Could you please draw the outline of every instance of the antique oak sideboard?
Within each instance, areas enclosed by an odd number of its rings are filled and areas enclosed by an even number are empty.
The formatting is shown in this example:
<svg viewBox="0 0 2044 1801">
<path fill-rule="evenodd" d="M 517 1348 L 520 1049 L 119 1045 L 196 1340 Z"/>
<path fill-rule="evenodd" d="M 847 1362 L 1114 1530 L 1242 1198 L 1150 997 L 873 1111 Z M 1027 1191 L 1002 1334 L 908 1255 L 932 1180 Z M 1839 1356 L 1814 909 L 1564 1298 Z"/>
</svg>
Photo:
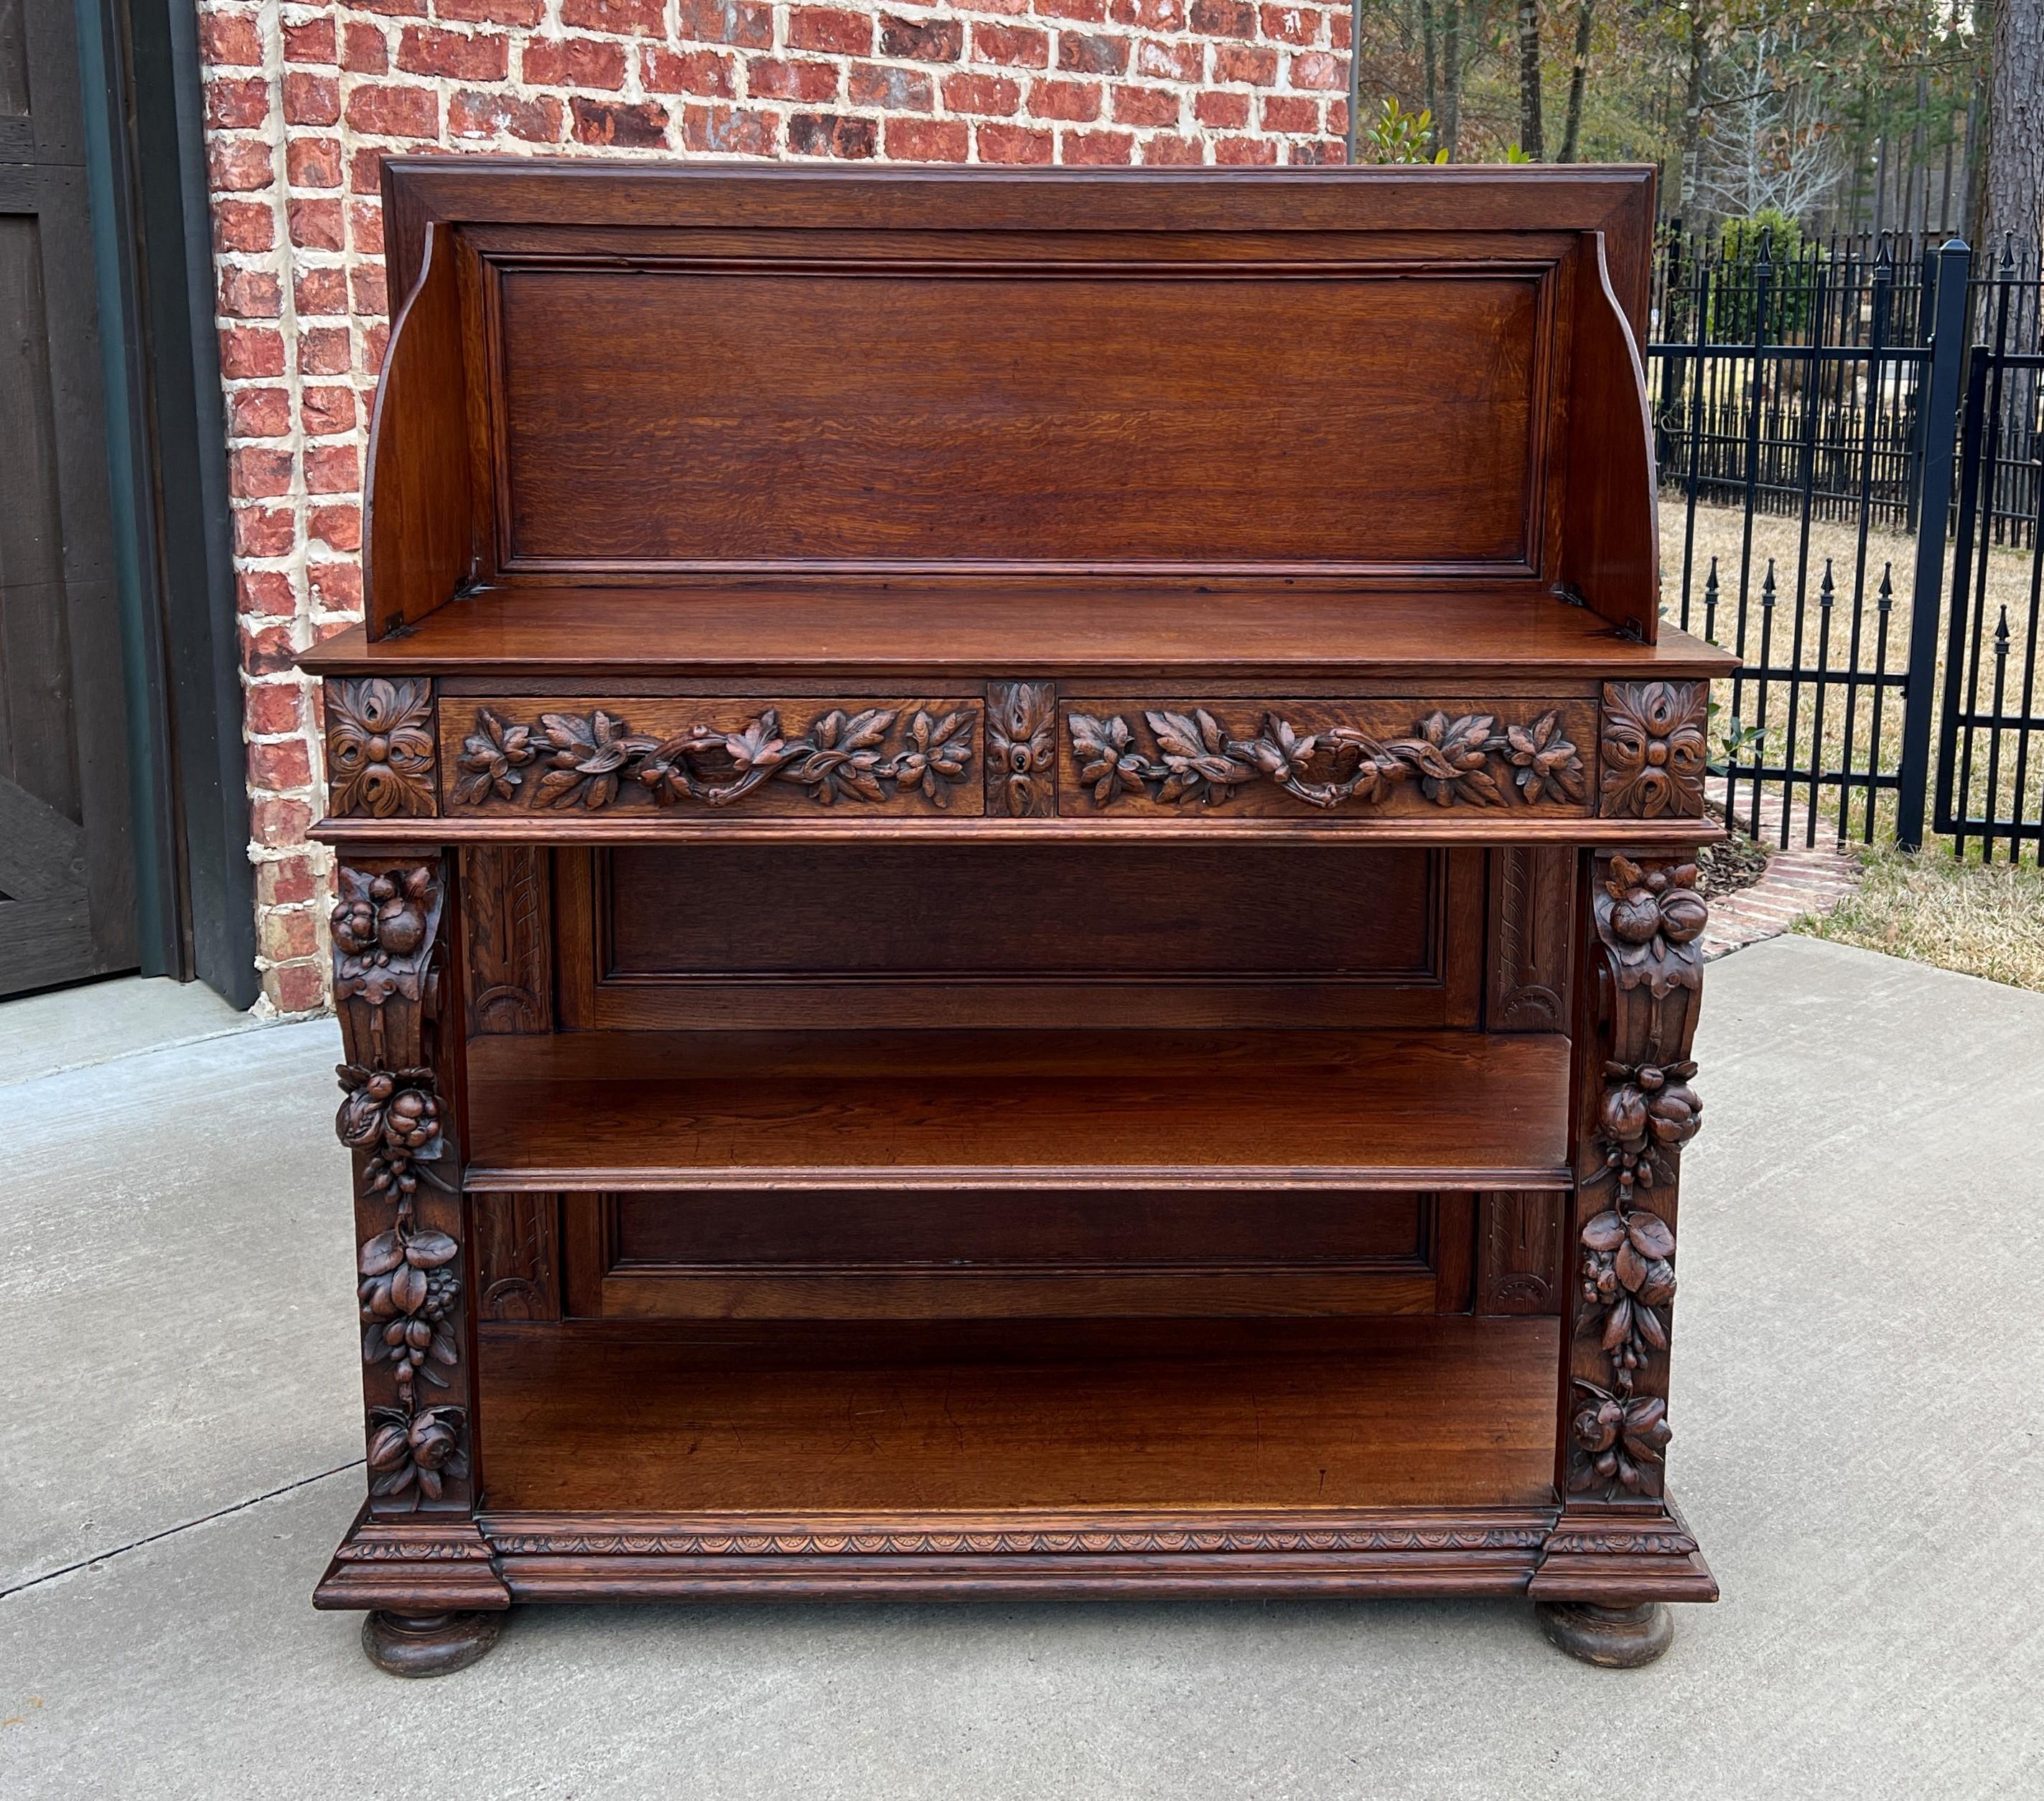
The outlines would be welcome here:
<svg viewBox="0 0 2044 1801">
<path fill-rule="evenodd" d="M 1668 1601 L 1712 1599 L 1716 1585 L 1664 1487 L 1681 1149 L 1695 1130 L 1707 684 L 1730 659 L 1658 621 L 1654 471 L 1641 364 L 1652 178 L 1637 168 L 993 172 L 397 160 L 383 173 L 394 327 L 370 447 L 365 620 L 304 657 L 324 683 L 344 1141 L 352 1149 L 370 1491 L 315 1599 L 359 1610 L 378 1663 L 423 1675 L 479 1656 L 513 1602 L 1057 1595 L 1528 1595 L 1562 1647 L 1602 1663 L 1644 1662 L 1668 1642 Z"/>
</svg>

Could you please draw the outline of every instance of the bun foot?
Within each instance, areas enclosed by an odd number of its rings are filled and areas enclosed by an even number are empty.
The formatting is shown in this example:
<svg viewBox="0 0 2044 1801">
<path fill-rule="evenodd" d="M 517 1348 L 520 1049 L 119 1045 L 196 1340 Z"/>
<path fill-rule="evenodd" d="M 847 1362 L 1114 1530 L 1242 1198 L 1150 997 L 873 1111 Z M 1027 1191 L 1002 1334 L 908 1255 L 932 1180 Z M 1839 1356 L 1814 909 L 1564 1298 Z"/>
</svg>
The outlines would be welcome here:
<svg viewBox="0 0 2044 1801">
<path fill-rule="evenodd" d="M 409 1678 L 434 1677 L 458 1671 L 478 1661 L 494 1645 L 501 1634 L 505 1617 L 505 1611 L 451 1612 L 428 1616 L 413 1616 L 375 1610 L 364 1615 L 361 1635 L 365 1653 L 378 1668 L 392 1675 Z"/>
<path fill-rule="evenodd" d="M 1574 1603 L 1536 1603 L 1542 1630 L 1552 1644 L 1576 1658 L 1607 1668 L 1639 1668 L 1658 1659 L 1670 1647 L 1674 1634 L 1670 1611 L 1665 1604 L 1653 1602 L 1623 1608 Z"/>
</svg>

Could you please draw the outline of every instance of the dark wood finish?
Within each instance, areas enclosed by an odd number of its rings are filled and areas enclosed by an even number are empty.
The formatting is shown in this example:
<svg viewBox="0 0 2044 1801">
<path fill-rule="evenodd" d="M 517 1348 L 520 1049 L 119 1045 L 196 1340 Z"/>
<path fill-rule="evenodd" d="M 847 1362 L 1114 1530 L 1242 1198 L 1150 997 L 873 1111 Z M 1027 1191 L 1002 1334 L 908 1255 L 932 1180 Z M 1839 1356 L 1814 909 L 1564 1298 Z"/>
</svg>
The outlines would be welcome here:
<svg viewBox="0 0 2044 1801">
<path fill-rule="evenodd" d="M 93 256 L 80 132 L 79 63 L 71 9 L 15 6 L 0 11 L 0 996 L 135 967 L 137 959 L 126 715 Z"/>
<path fill-rule="evenodd" d="M 540 1040 L 479 1037 L 469 1047 L 469 1185 L 480 1190 L 763 1189 L 789 1186 L 1009 1190 L 1182 1187 L 1359 1189 L 1566 1186 L 1567 1044 L 1554 1035 L 1485 1036 L 1473 1033 L 1030 1032 L 956 1029 L 871 1033 L 583 1033 Z"/>
<path fill-rule="evenodd" d="M 1557 1647 L 1581 1661 L 1607 1668 L 1637 1668 L 1657 1660 L 1673 1645 L 1673 1618 L 1666 1605 L 1653 1602 L 1616 1608 L 1585 1603 L 1541 1603 L 1535 1608 L 1545 1634 Z"/>
<path fill-rule="evenodd" d="M 505 1615 L 501 1612 L 453 1612 L 435 1615 L 416 1616 L 375 1611 L 365 1614 L 362 1628 L 363 1643 L 368 1658 L 385 1672 L 405 1678 L 426 1678 L 451 1673 L 476 1662 L 493 1648 L 501 1632 Z"/>
<path fill-rule="evenodd" d="M 1697 1114 L 1688 1056 L 1696 1000 L 1700 714 L 1724 653 L 1658 622 L 1651 446 L 1639 368 L 1652 182 L 1646 171 L 833 171 L 395 159 L 385 165 L 389 266 L 408 291 L 376 411 L 369 620 L 305 657 L 327 683 L 342 874 L 348 1132 L 358 1145 L 374 1492 L 317 1599 L 404 1616 L 382 1638 L 409 1646 L 520 1599 L 1465 1592 L 1622 1610 L 1716 1591 L 1663 1486 L 1675 1156 Z"/>
</svg>

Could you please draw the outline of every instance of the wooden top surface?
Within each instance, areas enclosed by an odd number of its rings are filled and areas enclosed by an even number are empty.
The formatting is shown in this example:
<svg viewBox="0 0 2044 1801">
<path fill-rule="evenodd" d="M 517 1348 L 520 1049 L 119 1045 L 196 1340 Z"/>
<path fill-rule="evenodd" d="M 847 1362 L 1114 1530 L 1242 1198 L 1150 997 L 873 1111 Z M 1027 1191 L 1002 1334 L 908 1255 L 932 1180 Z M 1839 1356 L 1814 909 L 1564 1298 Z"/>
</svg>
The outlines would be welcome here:
<svg viewBox="0 0 2044 1801">
<path fill-rule="evenodd" d="M 1669 627 L 1654 646 L 1631 642 L 1595 614 L 1525 590 L 1332 591 L 1280 584 L 1217 583 L 1166 588 L 993 583 L 918 587 L 848 581 L 840 586 L 713 583 L 604 587 L 531 583 L 478 592 L 450 603 L 402 633 L 371 644 L 360 625 L 349 628 L 302 655 L 301 666 L 318 675 L 413 672 L 444 675 L 720 677 L 1167 676 L 1224 674 L 1232 679 L 1452 675 L 1464 683 L 1493 675 L 1624 679 L 1723 674 L 1736 665 L 1731 654 Z"/>
</svg>

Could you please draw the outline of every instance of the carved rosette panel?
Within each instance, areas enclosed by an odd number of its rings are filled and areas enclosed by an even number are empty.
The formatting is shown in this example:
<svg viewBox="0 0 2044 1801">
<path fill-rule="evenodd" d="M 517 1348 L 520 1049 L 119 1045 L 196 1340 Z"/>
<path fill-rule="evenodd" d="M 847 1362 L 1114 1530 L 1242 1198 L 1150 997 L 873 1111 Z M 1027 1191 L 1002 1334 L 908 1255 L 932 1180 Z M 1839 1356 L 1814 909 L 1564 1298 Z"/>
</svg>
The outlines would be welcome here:
<svg viewBox="0 0 2044 1801">
<path fill-rule="evenodd" d="M 803 811 L 839 805 L 912 812 L 982 810 L 983 797 L 976 769 L 982 702 L 876 699 L 828 706 L 803 699 L 775 702 L 647 698 L 594 704 L 586 699 L 489 699 L 442 725 L 443 749 L 450 772 L 449 808 L 453 813 L 743 808 L 751 813 Z"/>
<path fill-rule="evenodd" d="M 1601 814 L 1649 819 L 1700 816 L 1704 813 L 1708 685 L 1700 681 L 1604 684 L 1600 727 Z"/>
<path fill-rule="evenodd" d="M 1585 1099 L 1585 1164 L 1579 1175 L 1577 1241 L 1581 1276 L 1573 1343 L 1568 1485 L 1571 1495 L 1608 1499 L 1661 1496 L 1665 1448 L 1672 1437 L 1666 1418 L 1666 1370 L 1676 1276 L 1676 1194 L 1681 1151 L 1699 1129 L 1702 1110 L 1689 1056 L 1701 986 L 1700 937 L 1708 918 L 1693 864 L 1598 856 L 1592 898 L 1595 991 L 1603 1060 Z"/>
<path fill-rule="evenodd" d="M 1166 809 L 1228 806 L 1257 814 L 1335 810 L 1403 813 L 1461 806 L 1580 814 L 1588 810 L 1589 776 L 1577 745 L 1594 722 L 1585 703 L 1516 703 L 1510 712 L 1460 701 L 1428 710 L 1397 701 L 1267 705 L 1097 703 L 1065 709 L 1066 764 L 1061 773 L 1061 811 L 1086 813 L 1127 803 Z"/>
<path fill-rule="evenodd" d="M 324 685 L 328 769 L 332 810 L 336 816 L 421 817 L 436 814 L 432 695 L 429 683 L 421 679 L 329 679 Z"/>
<path fill-rule="evenodd" d="M 1047 683 L 1012 682 L 991 684 L 987 691 L 987 812 L 1012 818 L 1046 818 L 1055 815 L 1057 752 L 1055 687 Z"/>
<path fill-rule="evenodd" d="M 354 1155 L 359 1241 L 357 1272 L 367 1408 L 371 1511 L 381 1515 L 468 1507 L 471 1494 L 466 1314 L 456 1150 L 441 1083 L 442 1010 L 447 983 L 444 867 L 434 860 L 367 860 L 342 864 L 332 924 L 334 994 L 348 1059 L 337 1070 L 344 1097 L 336 1118 L 337 1135 Z"/>
</svg>

